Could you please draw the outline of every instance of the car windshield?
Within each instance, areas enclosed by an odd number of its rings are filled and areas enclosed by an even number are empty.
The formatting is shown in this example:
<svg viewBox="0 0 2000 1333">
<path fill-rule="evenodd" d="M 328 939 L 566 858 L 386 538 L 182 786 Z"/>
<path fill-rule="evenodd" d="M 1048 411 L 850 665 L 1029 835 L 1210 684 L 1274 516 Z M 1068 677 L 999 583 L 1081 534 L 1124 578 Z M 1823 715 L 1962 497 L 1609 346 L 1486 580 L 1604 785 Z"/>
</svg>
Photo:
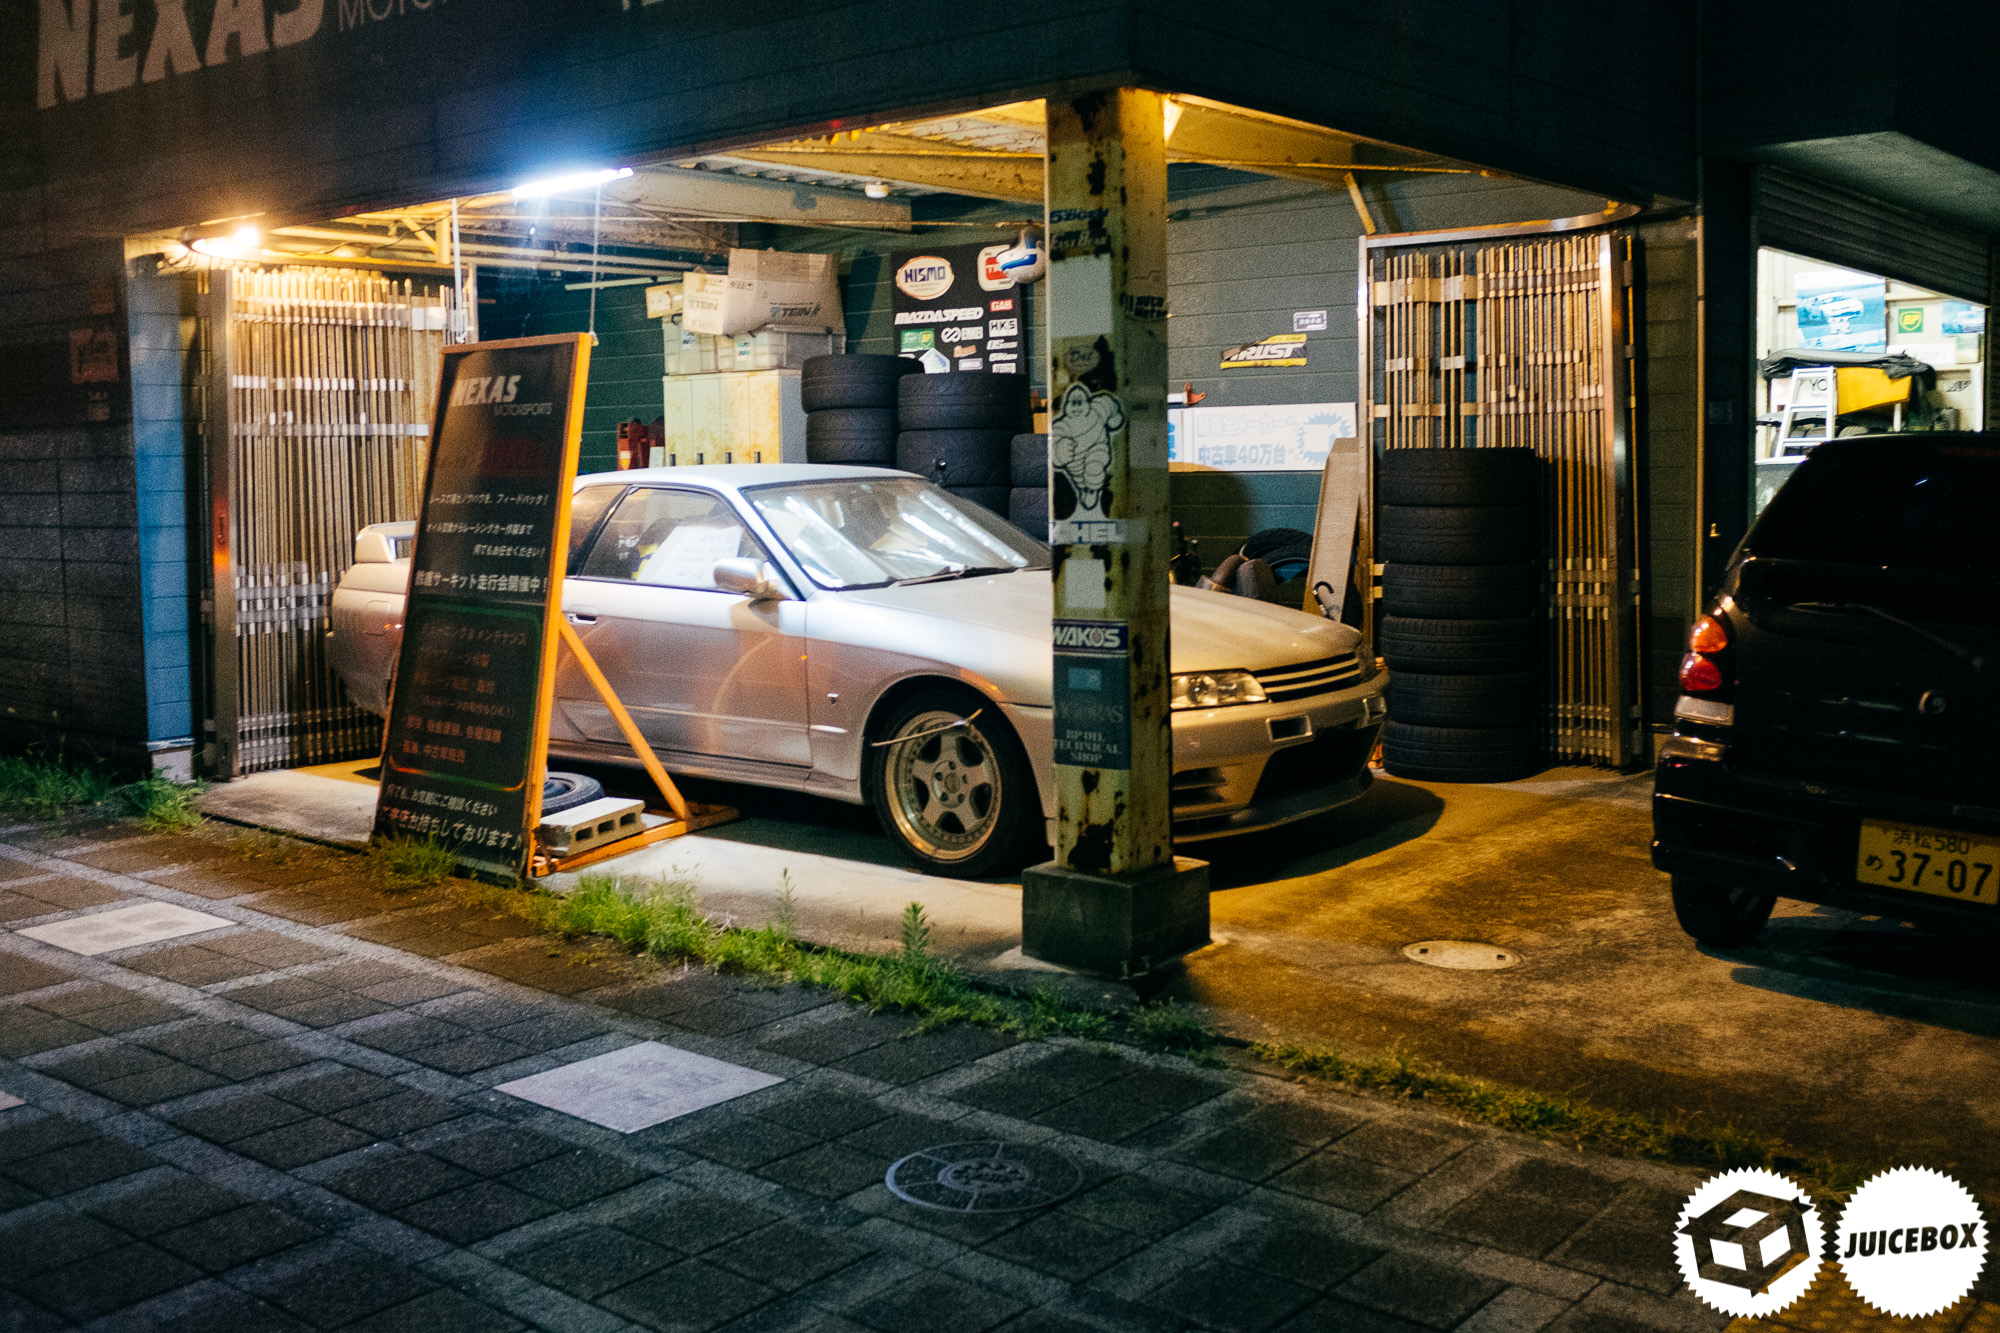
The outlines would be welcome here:
<svg viewBox="0 0 2000 1333">
<path fill-rule="evenodd" d="M 1823 443 L 1778 492 L 1751 536 L 1748 547 L 1759 556 L 1946 574 L 1993 575 L 1997 566 L 1990 526 L 2000 507 L 2000 449 L 1983 440 L 1926 442 L 1900 439 Z"/>
<path fill-rule="evenodd" d="M 988 511 L 917 478 L 886 476 L 745 487 L 744 495 L 816 584 L 829 590 L 879 587 L 906 581 L 1048 567 L 1049 548 Z"/>
</svg>

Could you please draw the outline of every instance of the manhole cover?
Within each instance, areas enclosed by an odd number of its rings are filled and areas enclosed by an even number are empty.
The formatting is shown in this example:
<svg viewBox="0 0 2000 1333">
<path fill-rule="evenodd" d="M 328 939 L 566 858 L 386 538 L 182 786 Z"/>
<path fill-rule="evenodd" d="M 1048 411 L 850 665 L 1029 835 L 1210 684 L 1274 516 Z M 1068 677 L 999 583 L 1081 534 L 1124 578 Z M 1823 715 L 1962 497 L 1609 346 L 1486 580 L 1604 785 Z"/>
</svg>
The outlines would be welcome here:
<svg viewBox="0 0 2000 1333">
<path fill-rule="evenodd" d="M 1075 1162 L 1046 1148 L 988 1140 L 958 1143 L 928 1148 L 893 1162 L 885 1177 L 886 1187 L 899 1198 L 919 1206 L 946 1211 L 981 1214 L 1020 1211 L 1047 1206 L 1068 1197 L 1078 1186 L 1082 1176 Z"/>
<path fill-rule="evenodd" d="M 1450 940 L 1428 940 L 1407 945 L 1401 950 L 1404 956 L 1418 963 L 1455 970 L 1500 970 L 1517 965 L 1523 960 L 1517 952 L 1483 942 Z"/>
</svg>

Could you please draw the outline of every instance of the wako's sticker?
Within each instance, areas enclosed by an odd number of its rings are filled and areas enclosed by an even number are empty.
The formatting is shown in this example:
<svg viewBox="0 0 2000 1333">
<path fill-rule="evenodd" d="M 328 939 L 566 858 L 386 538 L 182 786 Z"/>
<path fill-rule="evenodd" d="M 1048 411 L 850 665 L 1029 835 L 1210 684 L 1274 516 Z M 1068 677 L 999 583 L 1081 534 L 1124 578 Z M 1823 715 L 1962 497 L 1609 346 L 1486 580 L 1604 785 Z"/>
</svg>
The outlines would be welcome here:
<svg viewBox="0 0 2000 1333">
<path fill-rule="evenodd" d="M 1859 1187 L 1844 1208 L 1837 1228 L 1835 1252 L 1847 1281 L 1856 1294 L 1881 1313 L 1908 1318 L 1924 1318 L 1957 1303 L 1970 1291 L 1984 1264 L 1988 1244 L 1984 1217 L 1972 1195 L 1955 1180 L 1928 1169 L 1908 1167 L 1881 1172 Z"/>
<path fill-rule="evenodd" d="M 1742 1168 L 1713 1177 L 1690 1197 L 1677 1222 L 1674 1239 L 1678 1265 L 1690 1289 L 1706 1304 L 1729 1315 L 1754 1317 L 1776 1314 L 1797 1299 L 1810 1285 L 1822 1265 L 1823 1226 L 1814 1204 L 1799 1186 L 1787 1178 L 1766 1170 Z"/>
</svg>

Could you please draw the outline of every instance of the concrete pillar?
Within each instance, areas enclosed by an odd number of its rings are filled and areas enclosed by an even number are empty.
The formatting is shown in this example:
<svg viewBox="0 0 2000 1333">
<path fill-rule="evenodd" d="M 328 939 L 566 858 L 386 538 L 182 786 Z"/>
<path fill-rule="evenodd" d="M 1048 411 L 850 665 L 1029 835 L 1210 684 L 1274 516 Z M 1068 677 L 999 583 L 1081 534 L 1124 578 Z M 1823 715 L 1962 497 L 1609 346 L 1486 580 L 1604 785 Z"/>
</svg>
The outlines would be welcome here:
<svg viewBox="0 0 2000 1333">
<path fill-rule="evenodd" d="M 1024 875 L 1024 951 L 1033 957 L 1112 975 L 1140 974 L 1208 942 L 1206 865 L 1174 857 L 1171 846 L 1168 575 L 1170 525 L 1166 461 L 1166 165 L 1163 98 L 1153 92 L 1122 88 L 1048 102 L 1047 216 L 1052 543 L 1055 551 L 1054 726 L 1059 811 L 1055 860 Z"/>
</svg>

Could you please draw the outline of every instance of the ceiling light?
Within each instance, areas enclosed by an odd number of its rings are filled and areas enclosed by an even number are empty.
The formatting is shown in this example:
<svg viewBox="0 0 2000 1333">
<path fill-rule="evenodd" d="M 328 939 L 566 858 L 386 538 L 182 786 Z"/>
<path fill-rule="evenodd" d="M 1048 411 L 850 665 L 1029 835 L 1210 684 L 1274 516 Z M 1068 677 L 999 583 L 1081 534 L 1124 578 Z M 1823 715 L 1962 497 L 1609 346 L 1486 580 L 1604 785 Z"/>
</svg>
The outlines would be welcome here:
<svg viewBox="0 0 2000 1333">
<path fill-rule="evenodd" d="M 253 250 L 260 247 L 262 239 L 262 234 L 258 228 L 247 224 L 236 229 L 231 238 L 235 245 L 245 250 Z"/>
<path fill-rule="evenodd" d="M 623 179 L 634 175 L 633 168 L 622 168 L 581 172 L 529 181 L 513 188 L 511 193 L 515 199 L 542 197 L 554 194 L 589 189 L 614 180 Z"/>
<path fill-rule="evenodd" d="M 889 184 L 883 181 L 875 180 L 864 183 L 864 194 L 871 199 L 880 199 L 887 198 L 891 192 Z"/>
</svg>

